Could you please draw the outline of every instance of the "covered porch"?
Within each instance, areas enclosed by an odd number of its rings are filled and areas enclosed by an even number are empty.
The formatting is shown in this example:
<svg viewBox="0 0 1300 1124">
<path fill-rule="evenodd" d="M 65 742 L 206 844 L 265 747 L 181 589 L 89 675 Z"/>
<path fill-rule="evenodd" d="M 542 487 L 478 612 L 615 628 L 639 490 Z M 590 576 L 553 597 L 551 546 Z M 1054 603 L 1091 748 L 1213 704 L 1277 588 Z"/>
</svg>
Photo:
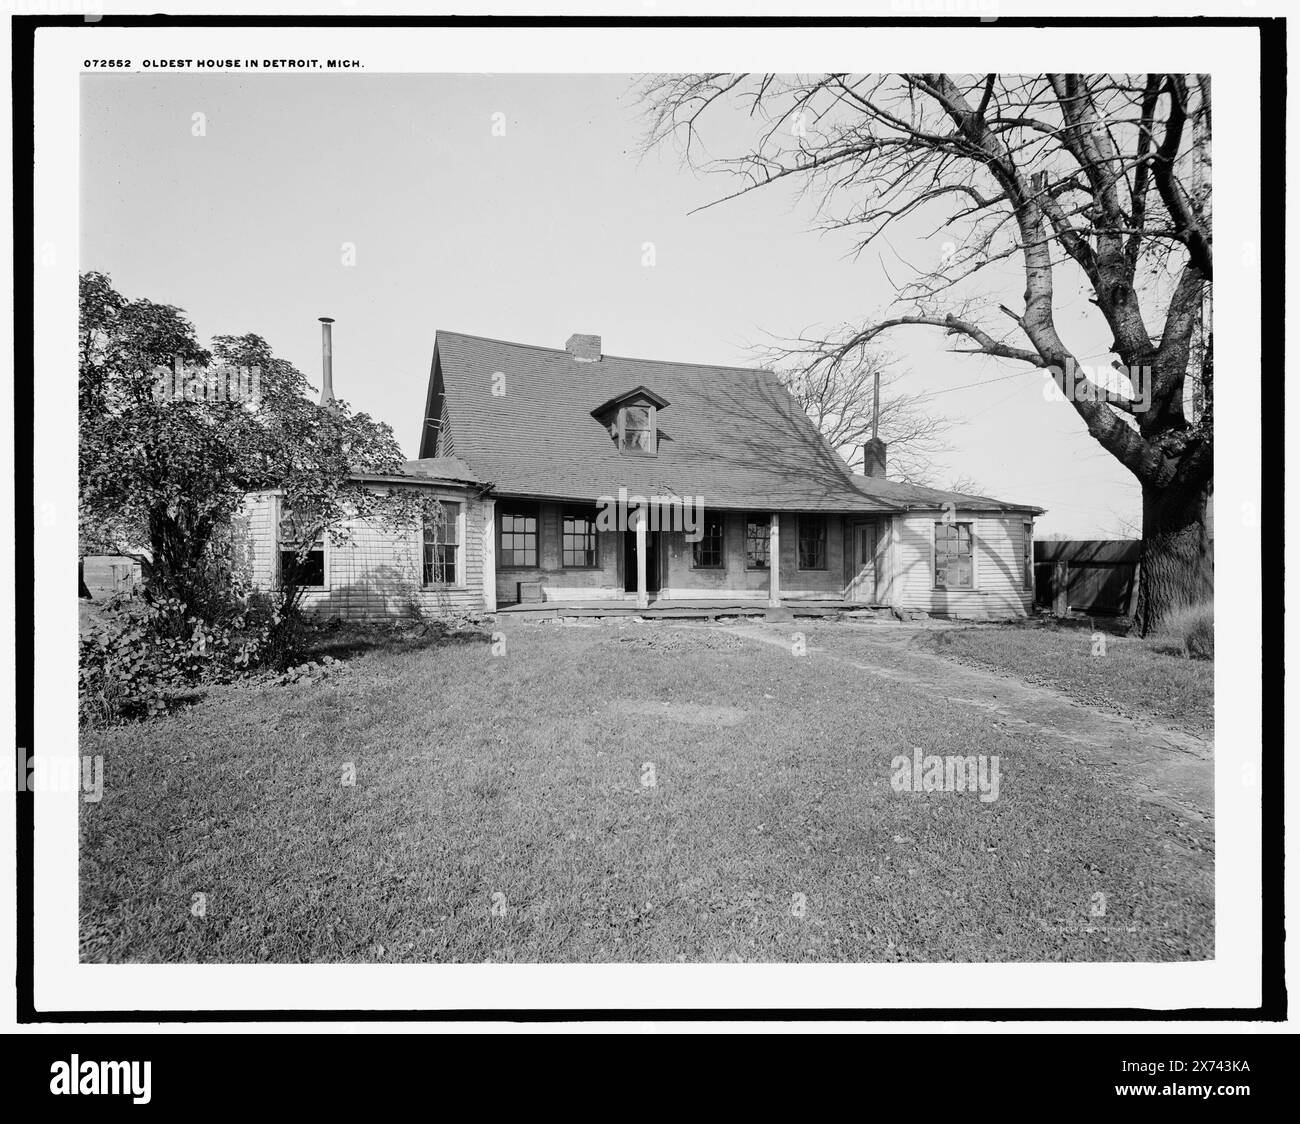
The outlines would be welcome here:
<svg viewBox="0 0 1300 1124">
<path fill-rule="evenodd" d="M 891 515 L 874 511 L 782 511 L 702 509 L 688 534 L 681 523 L 629 511 L 617 530 L 600 525 L 596 506 L 502 500 L 498 507 L 499 569 L 487 580 L 496 590 L 495 606 L 511 611 L 544 612 L 553 604 L 604 615 L 648 610 L 693 612 L 732 609 L 757 615 L 770 608 L 813 606 L 836 610 L 888 605 L 894 529 Z"/>
<path fill-rule="evenodd" d="M 862 514 L 775 512 L 758 513 L 720 512 L 705 518 L 701 541 L 691 541 L 683 533 L 651 530 L 641 521 L 624 532 L 623 598 L 634 600 L 636 608 L 707 608 L 710 603 L 759 611 L 771 608 L 791 608 L 810 615 L 818 605 L 832 612 L 887 604 L 888 548 L 892 537 L 889 516 Z"/>
</svg>

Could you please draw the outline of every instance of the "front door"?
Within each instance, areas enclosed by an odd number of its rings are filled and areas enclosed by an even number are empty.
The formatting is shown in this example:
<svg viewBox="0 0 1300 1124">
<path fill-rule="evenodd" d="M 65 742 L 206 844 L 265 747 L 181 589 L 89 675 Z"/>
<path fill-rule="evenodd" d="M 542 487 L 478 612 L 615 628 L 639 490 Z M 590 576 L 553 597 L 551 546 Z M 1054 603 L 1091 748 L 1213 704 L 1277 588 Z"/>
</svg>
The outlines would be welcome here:
<svg viewBox="0 0 1300 1124">
<path fill-rule="evenodd" d="M 637 537 L 634 530 L 630 529 L 624 532 L 624 560 L 625 592 L 637 593 Z M 659 568 L 659 532 L 647 530 L 646 537 L 647 556 L 646 563 L 646 585 L 648 593 L 656 592 L 660 589 Z"/>
<path fill-rule="evenodd" d="M 877 572 L 878 524 L 873 521 L 853 521 L 848 524 L 850 547 L 848 554 L 850 565 L 847 599 L 858 603 L 873 604 L 877 602 Z"/>
</svg>

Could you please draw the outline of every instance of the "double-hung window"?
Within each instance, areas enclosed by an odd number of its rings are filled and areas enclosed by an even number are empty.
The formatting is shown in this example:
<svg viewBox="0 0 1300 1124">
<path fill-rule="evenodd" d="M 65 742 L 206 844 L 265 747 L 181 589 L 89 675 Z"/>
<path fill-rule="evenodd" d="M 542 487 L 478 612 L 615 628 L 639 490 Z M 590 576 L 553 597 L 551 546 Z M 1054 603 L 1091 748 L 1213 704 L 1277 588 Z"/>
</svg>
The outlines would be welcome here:
<svg viewBox="0 0 1300 1124">
<path fill-rule="evenodd" d="M 500 515 L 500 536 L 499 565 L 504 568 L 530 568 L 538 566 L 538 513 L 536 507 L 503 508 Z"/>
<path fill-rule="evenodd" d="M 304 588 L 324 588 L 326 584 L 325 541 L 323 521 L 318 512 L 308 505 L 303 505 L 295 509 L 282 502 L 278 530 L 278 546 L 281 584 L 287 586 L 298 586 Z"/>
<path fill-rule="evenodd" d="M 934 524 L 934 585 L 936 589 L 955 590 L 973 590 L 973 525 L 968 522 L 947 522 L 939 521 Z"/>
<path fill-rule="evenodd" d="M 746 521 L 745 545 L 746 549 L 746 570 L 768 570 L 770 566 L 770 516 L 762 515 L 748 515 Z"/>
<path fill-rule="evenodd" d="M 423 530 L 422 580 L 424 586 L 456 585 L 458 578 L 459 533 L 460 504 L 452 502 L 440 502 L 435 511 L 425 515 Z"/>
<path fill-rule="evenodd" d="M 565 510 L 562 519 L 562 566 L 566 568 L 596 568 L 598 564 L 598 543 L 594 510 Z"/>
<path fill-rule="evenodd" d="M 827 530 L 826 519 L 821 516 L 801 516 L 798 521 L 798 569 L 803 570 L 827 570 L 826 550 Z"/>
<path fill-rule="evenodd" d="M 706 514 L 703 519 L 702 535 L 699 541 L 693 543 L 692 566 L 697 569 L 722 568 L 724 563 L 724 528 L 722 516 L 718 515 L 711 516 Z"/>
</svg>

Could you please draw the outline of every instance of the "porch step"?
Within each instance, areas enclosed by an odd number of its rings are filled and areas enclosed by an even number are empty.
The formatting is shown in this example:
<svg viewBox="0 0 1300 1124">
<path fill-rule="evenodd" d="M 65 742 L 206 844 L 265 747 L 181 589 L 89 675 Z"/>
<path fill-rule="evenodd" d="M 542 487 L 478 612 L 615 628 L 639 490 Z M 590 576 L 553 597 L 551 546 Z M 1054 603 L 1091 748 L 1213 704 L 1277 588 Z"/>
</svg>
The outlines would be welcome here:
<svg viewBox="0 0 1300 1124">
<path fill-rule="evenodd" d="M 661 601 L 643 609 L 626 602 L 573 601 L 567 602 L 518 603 L 498 606 L 497 613 L 519 615 L 529 619 L 552 619 L 564 617 L 640 617 L 644 619 L 699 619 L 712 620 L 721 617 L 765 618 L 776 621 L 788 621 L 799 618 L 851 617 L 855 619 L 868 619 L 881 615 L 878 611 L 867 608 L 856 602 L 814 601 L 788 601 L 775 609 L 757 601 Z"/>
</svg>

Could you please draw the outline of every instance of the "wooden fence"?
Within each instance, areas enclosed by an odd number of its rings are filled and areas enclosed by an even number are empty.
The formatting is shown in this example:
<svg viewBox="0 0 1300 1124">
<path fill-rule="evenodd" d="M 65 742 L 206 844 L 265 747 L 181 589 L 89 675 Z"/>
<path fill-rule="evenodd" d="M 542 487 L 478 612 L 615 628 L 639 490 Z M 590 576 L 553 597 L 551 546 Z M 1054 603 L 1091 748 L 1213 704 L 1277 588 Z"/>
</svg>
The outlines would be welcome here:
<svg viewBox="0 0 1300 1124">
<path fill-rule="evenodd" d="M 1051 540 L 1034 542 L 1035 583 L 1035 603 L 1061 617 L 1074 613 L 1110 616 L 1131 616 L 1135 615 L 1141 542 L 1137 540 Z"/>
</svg>

